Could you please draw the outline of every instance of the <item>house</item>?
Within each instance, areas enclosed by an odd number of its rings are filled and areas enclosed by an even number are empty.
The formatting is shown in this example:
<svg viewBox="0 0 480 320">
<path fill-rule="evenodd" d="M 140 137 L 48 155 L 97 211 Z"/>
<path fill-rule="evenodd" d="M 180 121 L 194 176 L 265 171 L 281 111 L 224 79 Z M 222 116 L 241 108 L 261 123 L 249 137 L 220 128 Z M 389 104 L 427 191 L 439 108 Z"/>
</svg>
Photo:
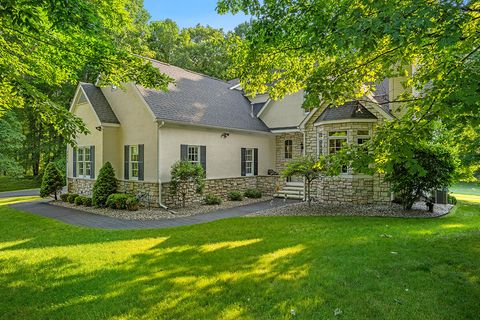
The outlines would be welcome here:
<svg viewBox="0 0 480 320">
<path fill-rule="evenodd" d="M 339 107 L 334 107 L 324 104 L 308 113 L 302 109 L 303 93 L 299 92 L 278 101 L 271 100 L 264 94 L 251 99 L 246 98 L 238 81 L 227 82 L 160 62 L 152 60 L 153 65 L 175 80 L 167 92 L 149 89 L 132 83 L 125 84 L 122 88 L 112 87 L 100 88 L 88 83 L 79 84 L 70 108 L 71 112 L 83 119 L 90 133 L 76 136 L 77 147 L 68 147 L 67 168 L 68 191 L 82 194 L 90 194 L 101 165 L 108 161 L 113 165 L 119 184 L 119 191 L 137 194 L 146 202 L 156 205 L 176 206 L 180 200 L 169 192 L 170 168 L 177 161 L 182 159 L 201 164 L 206 172 L 206 191 L 225 197 L 228 191 L 258 187 L 264 194 L 303 198 L 303 181 L 299 178 L 286 182 L 280 176 L 271 174 L 282 170 L 287 162 L 303 154 L 317 154 L 337 152 L 345 143 L 362 143 L 373 134 L 377 125 L 395 118 L 387 104 L 381 105 L 373 102 L 383 97 L 379 95 L 370 97 L 372 102 L 353 101 Z M 375 203 L 391 201 L 388 187 L 380 177 L 355 174 L 347 168 L 339 177 L 325 177 L 316 183 L 313 194 L 320 200 L 329 202 Z M 382 93 L 388 95 L 394 93 L 400 82 L 390 79 L 382 83 L 387 89 Z M 192 190 L 189 194 L 188 202 L 198 201 L 201 197 Z"/>
</svg>

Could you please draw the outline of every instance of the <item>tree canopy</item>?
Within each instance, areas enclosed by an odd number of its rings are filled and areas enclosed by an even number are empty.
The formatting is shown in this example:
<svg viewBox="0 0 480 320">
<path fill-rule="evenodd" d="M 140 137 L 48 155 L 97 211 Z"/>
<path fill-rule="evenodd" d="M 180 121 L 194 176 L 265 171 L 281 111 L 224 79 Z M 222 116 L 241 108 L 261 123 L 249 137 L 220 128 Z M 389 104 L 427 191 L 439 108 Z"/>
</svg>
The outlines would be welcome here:
<svg viewBox="0 0 480 320">
<path fill-rule="evenodd" d="M 148 40 L 149 47 L 156 59 L 187 69 L 223 79 L 227 79 L 229 76 L 228 70 L 230 66 L 230 62 L 227 49 L 230 34 L 225 34 L 222 29 L 218 29 L 208 26 L 196 25 L 195 27 L 180 29 L 176 23 L 169 19 L 159 21 L 154 21 L 149 24 L 150 36 Z"/>
<path fill-rule="evenodd" d="M 375 89 L 375 83 L 387 77 L 403 79 L 402 84 L 406 90 L 392 101 L 382 102 L 394 106 L 400 104 L 405 112 L 398 120 L 396 127 L 389 127 L 394 131 L 403 133 L 402 139 L 427 140 L 433 135 L 424 128 L 437 130 L 437 136 L 443 135 L 446 143 L 457 144 L 457 153 L 467 153 L 464 162 L 480 159 L 478 144 L 459 146 L 459 136 L 468 137 L 467 141 L 477 141 L 480 137 L 480 30 L 480 5 L 479 1 L 451 0 L 447 1 L 415 0 L 387 1 L 354 0 L 350 1 L 325 0 L 220 0 L 217 8 L 220 13 L 242 11 L 254 17 L 244 39 L 235 41 L 229 51 L 243 87 L 249 95 L 268 92 L 274 100 L 302 89 L 306 91 L 304 107 L 308 109 L 320 106 L 321 102 L 332 103 L 336 105 L 372 93 Z M 456 132 L 455 137 L 444 135 L 449 132 Z M 437 127 L 431 126 L 431 122 L 437 122 Z"/>
<path fill-rule="evenodd" d="M 135 41 L 142 32 L 140 20 L 145 14 L 141 0 L 123 0 L 101 1 L 80 0 L 76 1 L 60 0 L 37 1 L 33 0 L 4 0 L 0 6 L 0 103 L 0 112 L 35 102 L 39 116 L 46 120 L 70 142 L 75 132 L 83 128 L 81 120 L 68 114 L 64 105 L 65 101 L 58 97 L 68 84 L 74 85 L 81 79 L 93 82 L 98 77 L 100 85 L 113 84 L 119 85 L 126 81 L 134 81 L 148 87 L 165 89 L 171 79 L 154 68 L 149 62 L 134 54 L 143 54 L 137 50 L 143 46 Z"/>
<path fill-rule="evenodd" d="M 421 97 L 413 97 L 411 91 L 398 99 L 405 100 L 415 99 L 418 117 L 432 117 L 439 113 L 462 114 L 470 120 L 479 113 L 480 54 L 480 2 L 459 0 L 443 1 L 420 0 L 384 1 L 359 0 L 349 1 L 325 0 L 219 0 L 218 9 L 221 13 L 242 11 L 255 17 L 246 36 L 246 41 L 238 42 L 232 51 L 234 55 L 234 67 L 241 69 L 241 79 L 247 93 L 269 92 L 272 97 L 277 98 L 306 88 L 306 107 L 318 106 L 321 100 L 339 102 L 361 96 L 374 88 L 370 85 L 386 77 L 410 76 L 404 85 L 411 89 L 424 92 Z M 414 65 L 414 73 L 407 67 Z"/>
</svg>

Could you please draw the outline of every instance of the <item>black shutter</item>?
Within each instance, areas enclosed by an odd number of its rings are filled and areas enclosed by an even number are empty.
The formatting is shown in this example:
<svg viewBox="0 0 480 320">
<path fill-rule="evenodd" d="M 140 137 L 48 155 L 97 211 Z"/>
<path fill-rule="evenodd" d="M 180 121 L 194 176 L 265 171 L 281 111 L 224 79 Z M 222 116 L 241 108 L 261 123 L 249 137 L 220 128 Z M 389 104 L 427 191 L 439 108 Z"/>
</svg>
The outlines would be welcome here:
<svg viewBox="0 0 480 320">
<path fill-rule="evenodd" d="M 144 146 L 145 145 L 142 144 L 138 145 L 138 151 L 139 153 L 138 158 L 138 180 L 143 181 L 144 179 Z"/>
<path fill-rule="evenodd" d="M 257 176 L 258 174 L 258 150 L 256 147 L 254 150 L 254 160 L 253 158 L 254 162 L 253 164 L 254 166 L 254 175 Z"/>
<path fill-rule="evenodd" d="M 188 156 L 188 145 L 186 145 L 182 144 L 180 147 L 180 160 L 185 161 L 187 160 Z"/>
<path fill-rule="evenodd" d="M 200 146 L 200 162 L 206 177 L 206 146 Z"/>
<path fill-rule="evenodd" d="M 90 177 L 91 179 L 95 179 L 95 146 L 90 146 Z"/>
<path fill-rule="evenodd" d="M 74 146 L 73 151 L 73 177 L 76 177 L 77 175 L 77 150 Z"/>
<path fill-rule="evenodd" d="M 124 179 L 127 180 L 129 179 L 129 147 L 130 146 L 126 145 L 124 147 Z"/>
<path fill-rule="evenodd" d="M 246 148 L 241 148 L 241 176 L 246 176 Z"/>
</svg>

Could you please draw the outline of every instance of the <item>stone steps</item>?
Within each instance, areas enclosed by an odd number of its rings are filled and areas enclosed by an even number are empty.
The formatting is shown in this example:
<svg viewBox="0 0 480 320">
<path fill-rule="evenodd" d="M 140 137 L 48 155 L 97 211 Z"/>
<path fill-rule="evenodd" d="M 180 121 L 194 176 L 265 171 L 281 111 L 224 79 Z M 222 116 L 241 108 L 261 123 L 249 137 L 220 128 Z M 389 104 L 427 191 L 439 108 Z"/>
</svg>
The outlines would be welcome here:
<svg viewBox="0 0 480 320">
<path fill-rule="evenodd" d="M 304 198 L 304 184 L 301 182 L 287 182 L 283 188 L 281 190 L 274 194 L 274 197 L 280 198 L 295 199 L 303 200 Z"/>
</svg>

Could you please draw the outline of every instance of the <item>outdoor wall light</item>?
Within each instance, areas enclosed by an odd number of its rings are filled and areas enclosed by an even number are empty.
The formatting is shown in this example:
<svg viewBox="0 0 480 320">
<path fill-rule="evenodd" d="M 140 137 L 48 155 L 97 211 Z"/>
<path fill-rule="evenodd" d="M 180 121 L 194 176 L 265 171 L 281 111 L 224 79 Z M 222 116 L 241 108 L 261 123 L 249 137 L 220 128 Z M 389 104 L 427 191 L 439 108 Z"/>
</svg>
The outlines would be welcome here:
<svg viewBox="0 0 480 320">
<path fill-rule="evenodd" d="M 102 127 L 100 126 L 98 126 L 94 128 L 97 129 L 95 130 L 102 131 Z"/>
<path fill-rule="evenodd" d="M 221 134 L 221 138 L 222 138 L 226 139 L 229 135 L 230 134 L 226 132 Z"/>
</svg>

